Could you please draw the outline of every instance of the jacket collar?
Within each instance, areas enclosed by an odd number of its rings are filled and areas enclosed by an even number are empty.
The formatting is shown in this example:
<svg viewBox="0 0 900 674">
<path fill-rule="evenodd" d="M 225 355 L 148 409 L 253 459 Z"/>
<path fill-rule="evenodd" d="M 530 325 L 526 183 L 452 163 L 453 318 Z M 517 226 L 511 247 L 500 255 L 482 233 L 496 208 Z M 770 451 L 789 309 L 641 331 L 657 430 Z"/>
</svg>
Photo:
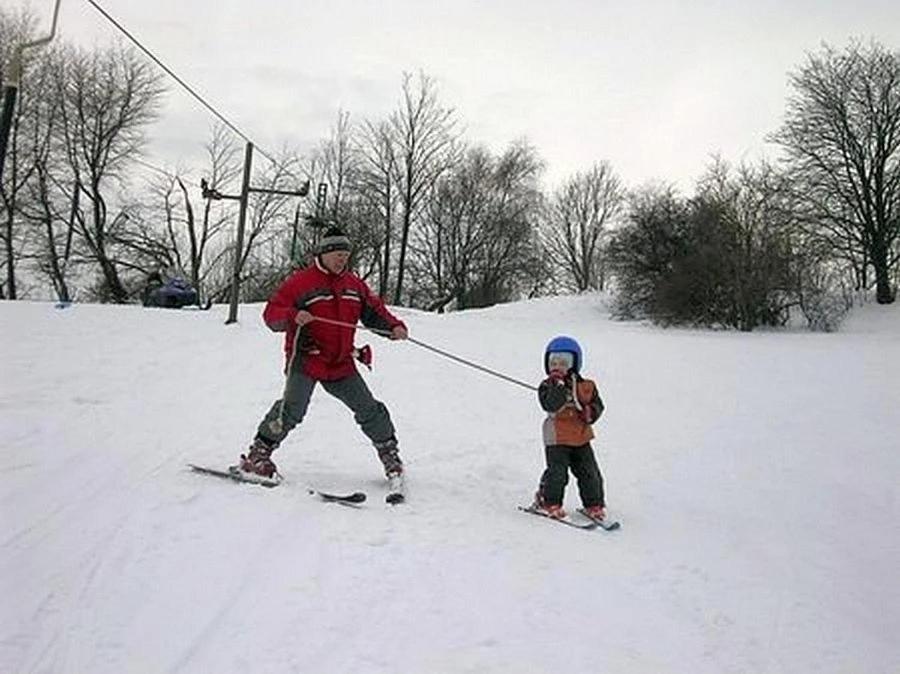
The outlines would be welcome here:
<svg viewBox="0 0 900 674">
<path fill-rule="evenodd" d="M 326 268 L 322 264 L 318 255 L 316 255 L 314 259 L 314 263 L 317 269 L 328 277 L 331 278 L 339 278 L 343 276 L 347 273 L 347 269 L 342 270 L 339 274 L 335 274 Z"/>
</svg>

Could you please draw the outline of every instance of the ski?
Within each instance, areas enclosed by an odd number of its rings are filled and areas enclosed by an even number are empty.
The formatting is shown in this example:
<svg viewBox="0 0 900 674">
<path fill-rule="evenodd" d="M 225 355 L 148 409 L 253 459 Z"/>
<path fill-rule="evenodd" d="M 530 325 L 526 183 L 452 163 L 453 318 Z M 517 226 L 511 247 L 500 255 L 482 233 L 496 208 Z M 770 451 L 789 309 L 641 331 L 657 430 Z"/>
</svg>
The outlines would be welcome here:
<svg viewBox="0 0 900 674">
<path fill-rule="evenodd" d="M 405 502 L 405 486 L 402 474 L 397 475 L 388 476 L 388 492 L 385 498 L 386 503 L 393 505 L 401 504 Z"/>
<path fill-rule="evenodd" d="M 309 493 L 318 497 L 327 502 L 334 502 L 342 504 L 360 504 L 366 501 L 367 495 L 362 492 L 356 492 L 345 494 L 337 494 L 325 492 L 314 489 L 308 489 Z"/>
<path fill-rule="evenodd" d="M 583 508 L 579 508 L 578 512 L 588 519 L 595 523 L 598 527 L 608 531 L 613 531 L 619 529 L 621 525 L 619 521 L 606 519 L 600 520 L 592 518 L 587 514 Z"/>
<path fill-rule="evenodd" d="M 231 466 L 226 470 L 191 464 L 187 464 L 191 469 L 196 472 L 242 483 L 253 484 L 269 488 L 277 487 L 281 482 L 281 478 L 269 479 L 260 476 L 259 479 L 251 478 L 240 472 L 237 466 Z"/>
<path fill-rule="evenodd" d="M 567 517 L 561 519 L 553 518 L 542 511 L 534 508 L 519 505 L 518 508 L 521 511 L 572 527 L 584 530 L 591 530 L 595 529 L 600 525 L 594 520 L 590 520 L 586 522 L 577 521 Z"/>
<path fill-rule="evenodd" d="M 278 486 L 282 481 L 280 477 L 275 480 L 269 480 L 265 478 L 255 479 L 240 472 L 237 466 L 231 466 L 226 470 L 191 464 L 187 464 L 193 471 L 241 483 L 254 484 L 269 488 Z M 367 497 L 364 492 L 356 492 L 345 494 L 337 494 L 309 488 L 307 493 L 317 496 L 327 502 L 333 502 L 348 505 L 354 505 L 363 503 Z"/>
</svg>

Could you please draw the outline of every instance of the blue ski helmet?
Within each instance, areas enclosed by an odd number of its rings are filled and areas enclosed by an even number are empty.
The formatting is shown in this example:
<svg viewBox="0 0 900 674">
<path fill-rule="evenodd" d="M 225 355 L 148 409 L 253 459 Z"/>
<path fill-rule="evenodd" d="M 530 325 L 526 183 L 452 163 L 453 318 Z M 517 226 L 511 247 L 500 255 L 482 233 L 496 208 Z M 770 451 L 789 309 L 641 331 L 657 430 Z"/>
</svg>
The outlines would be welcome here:
<svg viewBox="0 0 900 674">
<path fill-rule="evenodd" d="M 567 336 L 557 336 L 550 341 L 545 349 L 544 358 L 544 364 L 545 372 L 549 372 L 549 354 L 552 352 L 568 352 L 574 355 L 574 364 L 572 369 L 575 373 L 579 372 L 582 364 L 582 352 L 580 347 L 576 340 Z"/>
</svg>

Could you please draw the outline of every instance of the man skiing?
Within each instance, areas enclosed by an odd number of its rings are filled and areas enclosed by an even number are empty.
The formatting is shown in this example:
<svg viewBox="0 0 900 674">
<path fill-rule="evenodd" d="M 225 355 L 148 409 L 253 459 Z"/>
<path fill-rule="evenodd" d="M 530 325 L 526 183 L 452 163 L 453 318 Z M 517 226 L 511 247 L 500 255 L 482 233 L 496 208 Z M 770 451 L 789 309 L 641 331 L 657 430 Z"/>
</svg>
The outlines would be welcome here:
<svg viewBox="0 0 900 674">
<path fill-rule="evenodd" d="M 403 472 L 395 429 L 386 406 L 374 398 L 355 366 L 354 356 L 360 354 L 354 347 L 355 326 L 357 322 L 386 334 L 393 340 L 406 340 L 408 333 L 405 324 L 390 312 L 364 281 L 348 269 L 351 245 L 349 239 L 340 228 L 333 227 L 327 230 L 317 246 L 315 259 L 311 265 L 290 275 L 271 296 L 263 312 L 263 320 L 272 331 L 285 332 L 286 380 L 283 397 L 274 403 L 259 425 L 254 439 L 247 453 L 241 455 L 238 470 L 247 479 L 265 482 L 277 481 L 277 467 L 270 456 L 290 431 L 302 421 L 308 408 L 313 390 L 318 383 L 353 411 L 355 420 L 365 435 L 372 441 L 389 479 L 398 480 Z"/>
</svg>

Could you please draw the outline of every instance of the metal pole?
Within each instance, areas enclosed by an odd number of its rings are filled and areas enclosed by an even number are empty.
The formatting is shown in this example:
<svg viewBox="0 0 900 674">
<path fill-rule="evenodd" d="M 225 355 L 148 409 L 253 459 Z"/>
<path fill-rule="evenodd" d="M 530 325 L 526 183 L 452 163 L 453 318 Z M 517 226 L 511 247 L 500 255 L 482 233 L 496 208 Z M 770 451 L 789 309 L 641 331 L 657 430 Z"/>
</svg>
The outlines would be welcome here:
<svg viewBox="0 0 900 674">
<path fill-rule="evenodd" d="M 2 180 L 7 150 L 7 146 L 12 124 L 13 115 L 18 87 L 18 82 L 4 86 L 4 100 L 2 114 L 0 118 L 0 180 Z"/>
<path fill-rule="evenodd" d="M 34 41 L 22 44 L 13 50 L 8 71 L 5 77 L 3 110 L 0 119 L 0 179 L 1 181 L 7 152 L 8 141 L 11 129 L 15 104 L 23 69 L 24 51 L 29 48 L 38 47 L 50 42 L 55 35 L 58 16 L 61 0 L 56 0 L 50 34 Z"/>
<path fill-rule="evenodd" d="M 295 210 L 295 216 L 293 224 L 290 256 L 292 265 L 297 265 L 298 262 L 296 252 L 298 237 L 298 229 L 300 214 L 300 206 L 298 205 Z"/>
<path fill-rule="evenodd" d="M 226 324 L 231 324 L 237 322 L 240 285 L 241 260 L 243 253 L 243 244 L 249 193 L 253 151 L 253 146 L 252 142 L 246 142 L 244 168 L 240 200 L 239 217 L 231 292 L 231 298 L 229 314 Z"/>
</svg>

